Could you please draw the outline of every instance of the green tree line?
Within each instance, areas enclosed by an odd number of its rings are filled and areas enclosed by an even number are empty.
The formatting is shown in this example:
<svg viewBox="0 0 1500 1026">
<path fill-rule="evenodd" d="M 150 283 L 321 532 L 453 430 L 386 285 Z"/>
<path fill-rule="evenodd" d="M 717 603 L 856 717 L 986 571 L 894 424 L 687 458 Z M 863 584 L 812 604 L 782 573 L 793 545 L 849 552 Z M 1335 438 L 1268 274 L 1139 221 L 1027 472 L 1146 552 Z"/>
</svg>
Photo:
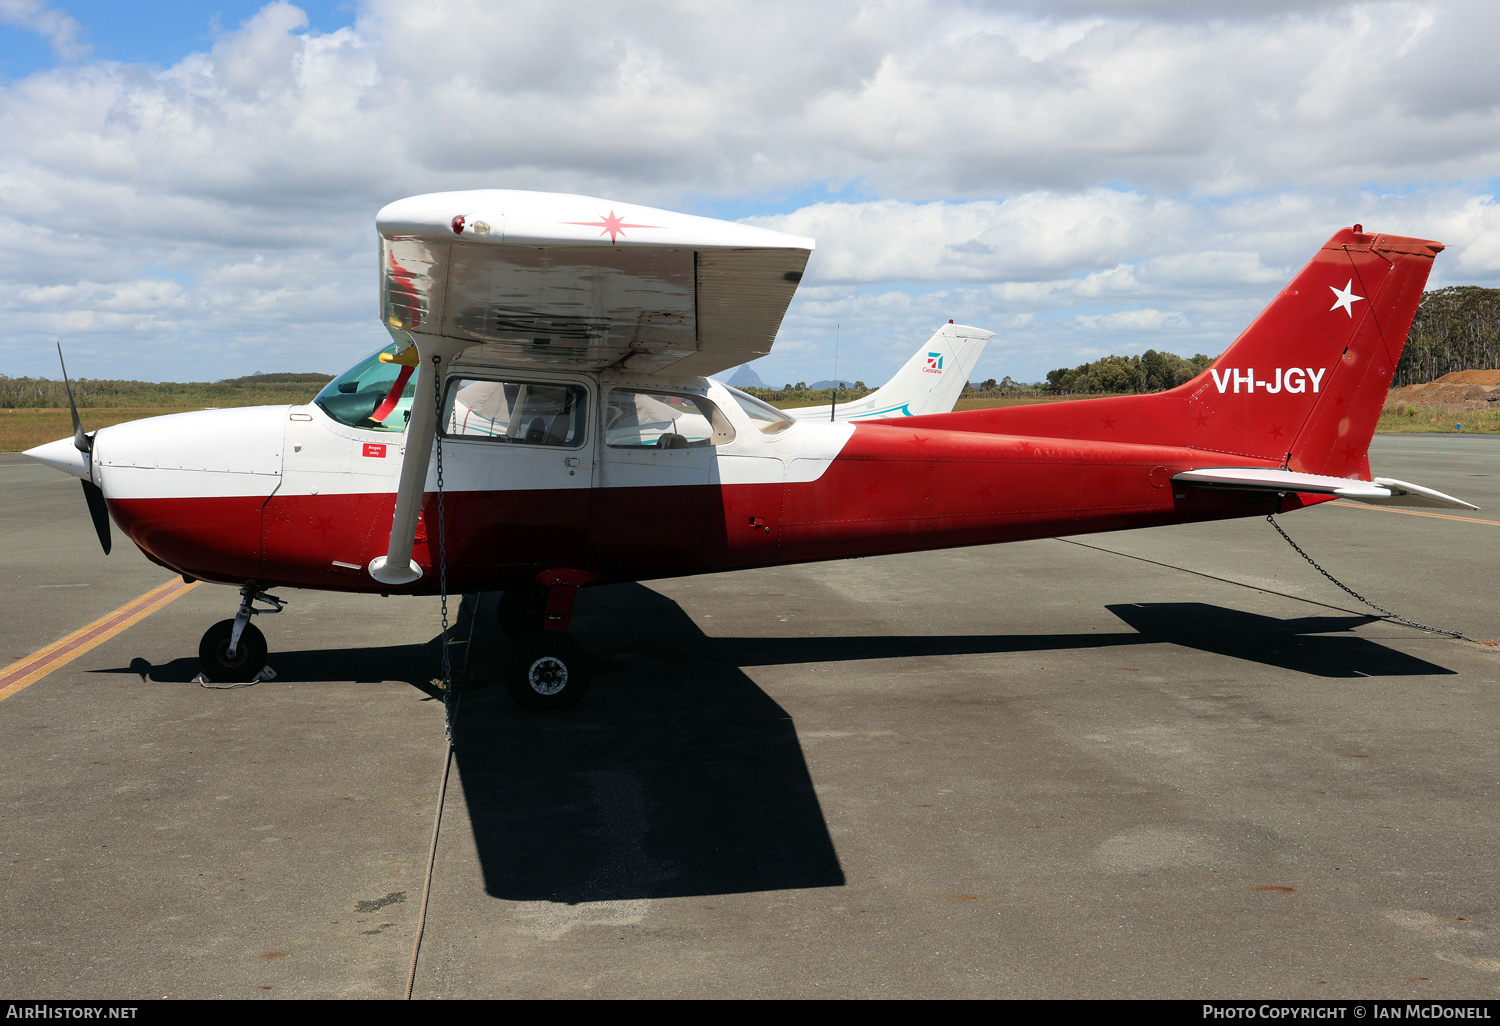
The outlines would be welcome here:
<svg viewBox="0 0 1500 1026">
<path fill-rule="evenodd" d="M 1208 367 L 1213 358 L 1201 353 L 1187 359 L 1171 353 L 1148 350 L 1140 356 L 1109 356 L 1071 368 L 1060 368 L 1048 372 L 1043 390 L 1055 393 L 1133 393 L 1163 391 L 1185 383 Z"/>
<path fill-rule="evenodd" d="M 833 388 L 817 389 L 810 389 L 805 382 L 786 383 L 782 388 L 747 386 L 740 390 L 770 403 L 789 402 L 807 402 L 817 404 L 824 404 L 834 402 L 835 392 Z M 855 381 L 852 387 L 838 389 L 836 398 L 841 403 L 864 397 L 874 390 L 867 387 L 863 381 Z"/>
<path fill-rule="evenodd" d="M 1454 286 L 1425 293 L 1416 315 L 1393 381 L 1396 386 L 1429 382 L 1452 371 L 1500 368 L 1500 290 L 1473 286 Z"/>
<path fill-rule="evenodd" d="M 81 378 L 72 381 L 73 395 L 79 407 L 131 407 L 154 408 L 185 407 L 230 407 L 306 403 L 331 379 L 331 375 L 311 373 L 278 373 L 254 375 L 215 382 L 195 382 L 183 383 Z M 0 408 L 63 408 L 69 404 L 63 380 L 0 375 Z"/>
<path fill-rule="evenodd" d="M 1500 290 L 1474 286 L 1456 286 L 1425 292 L 1416 314 L 1393 380 L 1393 386 L 1430 382 L 1447 373 L 1464 370 L 1500 368 Z M 1043 390 L 1055 393 L 1120 393 L 1161 391 L 1184 383 L 1208 367 L 1213 359 L 1200 353 L 1189 359 L 1150 350 L 1138 357 L 1109 356 L 1074 368 L 1061 368 L 1048 372 Z"/>
</svg>

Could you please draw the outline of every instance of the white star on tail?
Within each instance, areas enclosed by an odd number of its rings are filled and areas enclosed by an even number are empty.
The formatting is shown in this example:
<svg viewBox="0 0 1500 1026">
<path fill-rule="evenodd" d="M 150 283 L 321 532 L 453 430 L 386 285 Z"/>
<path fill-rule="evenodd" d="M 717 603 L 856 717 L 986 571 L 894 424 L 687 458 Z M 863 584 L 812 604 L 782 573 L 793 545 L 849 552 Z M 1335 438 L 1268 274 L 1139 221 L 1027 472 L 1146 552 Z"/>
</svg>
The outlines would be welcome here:
<svg viewBox="0 0 1500 1026">
<path fill-rule="evenodd" d="M 1336 298 L 1334 305 L 1330 308 L 1330 312 L 1343 307 L 1352 320 L 1352 303 L 1356 301 L 1363 301 L 1364 297 L 1357 296 L 1352 291 L 1352 278 L 1347 282 L 1344 290 L 1340 290 L 1333 286 L 1328 286 Z"/>
</svg>

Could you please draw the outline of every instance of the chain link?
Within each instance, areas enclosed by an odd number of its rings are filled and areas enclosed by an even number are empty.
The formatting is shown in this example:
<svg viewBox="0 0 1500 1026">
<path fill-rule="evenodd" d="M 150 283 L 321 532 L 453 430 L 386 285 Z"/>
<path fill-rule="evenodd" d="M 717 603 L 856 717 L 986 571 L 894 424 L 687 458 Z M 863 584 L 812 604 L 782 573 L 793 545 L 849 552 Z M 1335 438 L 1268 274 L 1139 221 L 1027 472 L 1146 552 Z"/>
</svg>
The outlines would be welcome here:
<svg viewBox="0 0 1500 1026">
<path fill-rule="evenodd" d="M 1405 618 L 1366 599 L 1341 582 L 1323 568 L 1292 540 L 1272 515 L 1268 515 L 1266 519 L 1271 525 L 1298 554 L 1325 578 L 1347 594 L 1366 606 L 1379 612 L 1383 618 L 1426 632 L 1457 639 L 1468 640 L 1461 632 L 1436 628 Z"/>
<path fill-rule="evenodd" d="M 443 434 L 440 425 L 435 424 L 434 432 L 436 468 L 438 560 L 441 610 L 441 678 L 445 711 L 445 739 L 451 743 L 453 738 L 453 690 L 449 635 L 449 624 L 444 496 Z M 441 417 L 442 405 L 442 388 L 441 357 L 435 354 L 432 358 L 434 368 L 435 420 Z"/>
</svg>

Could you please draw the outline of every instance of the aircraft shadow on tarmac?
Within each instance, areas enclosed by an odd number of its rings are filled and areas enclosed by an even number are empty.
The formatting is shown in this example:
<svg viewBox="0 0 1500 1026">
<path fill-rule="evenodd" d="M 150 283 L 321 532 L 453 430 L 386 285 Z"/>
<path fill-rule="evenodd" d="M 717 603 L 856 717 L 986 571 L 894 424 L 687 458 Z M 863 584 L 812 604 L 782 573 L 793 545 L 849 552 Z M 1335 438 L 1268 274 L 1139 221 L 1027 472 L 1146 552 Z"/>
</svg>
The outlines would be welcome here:
<svg viewBox="0 0 1500 1026">
<path fill-rule="evenodd" d="M 954 655 L 1065 651 L 1157 644 L 1171 644 L 1322 677 L 1340 678 L 1449 674 L 1457 672 L 1347 632 L 1380 619 L 1359 615 L 1280 619 L 1216 605 L 1188 603 L 1120 604 L 1106 607 L 1134 630 L 1127 634 L 905 635 L 783 638 L 702 638 L 699 658 L 742 666 Z"/>
<path fill-rule="evenodd" d="M 278 651 L 273 649 L 267 661 L 280 680 L 308 683 L 332 682 L 375 683 L 402 681 L 436 698 L 442 691 L 433 685 L 440 652 L 440 640 L 435 638 L 427 643 L 358 648 Z M 189 683 L 200 673 L 200 662 L 196 655 L 179 657 L 163 664 L 153 664 L 141 657 L 134 658 L 127 667 L 105 668 L 95 672 L 137 675 L 144 681 L 162 683 Z"/>
<path fill-rule="evenodd" d="M 742 671 L 741 667 L 945 655 L 1077 650 L 1170 644 L 1327 678 L 1450 674 L 1454 671 L 1348 633 L 1376 618 L 1354 615 L 1280 619 L 1202 603 L 1119 604 L 1106 607 L 1133 630 L 1119 633 L 710 638 L 672 601 L 640 584 L 588 589 L 573 624 L 596 658 L 596 685 L 580 706 L 564 714 L 525 713 L 515 709 L 499 686 L 461 692 L 456 711 L 456 760 L 487 893 L 498 898 L 575 903 L 843 885 L 844 877 L 790 716 Z M 427 643 L 368 649 L 274 652 L 271 661 L 283 681 L 403 680 L 431 695 L 440 646 L 437 638 Z M 452 638 L 473 638 L 463 675 L 477 681 L 494 679 L 509 649 L 495 625 L 494 595 L 464 598 Z M 197 659 L 183 658 L 156 667 L 142 659 L 106 672 L 139 674 L 145 680 L 187 682 L 197 673 Z"/>
<path fill-rule="evenodd" d="M 640 585 L 620 585 L 581 604 L 573 625 L 596 658 L 595 685 L 580 707 L 553 715 L 517 711 L 499 685 L 461 695 L 455 722 L 457 764 L 488 893 L 496 897 L 569 903 L 840 886 L 844 877 L 790 716 L 736 666 L 703 655 L 704 636 L 675 603 Z M 491 595 L 480 608 L 469 670 L 477 677 L 492 675 L 506 655 L 494 619 Z"/>
<path fill-rule="evenodd" d="M 582 705 L 560 716 L 515 711 L 499 687 L 462 695 L 455 729 L 458 766 L 488 894 L 509 899 L 575 902 L 697 895 L 840 885 L 845 881 L 790 716 L 740 669 L 748 666 L 961 654 L 995 654 L 1168 643 L 1329 678 L 1452 673 L 1443 667 L 1347 633 L 1375 619 L 1362 616 L 1320 616 L 1285 620 L 1202 603 L 1133 604 L 1107 607 L 1134 630 L 1121 634 L 709 638 L 675 603 L 639 584 L 591 589 L 579 605 L 574 627 L 596 656 L 598 682 Z M 470 671 L 480 680 L 495 675 L 507 652 L 494 625 L 493 595 L 476 608 L 466 599 L 464 615 L 477 617 Z"/>
<path fill-rule="evenodd" d="M 1347 632 L 1380 619 L 1368 616 L 1319 616 L 1283 619 L 1202 603 L 1117 604 L 1105 607 L 1139 633 L 1142 642 L 1171 644 L 1322 677 L 1343 678 L 1454 674 L 1452 670 Z"/>
</svg>

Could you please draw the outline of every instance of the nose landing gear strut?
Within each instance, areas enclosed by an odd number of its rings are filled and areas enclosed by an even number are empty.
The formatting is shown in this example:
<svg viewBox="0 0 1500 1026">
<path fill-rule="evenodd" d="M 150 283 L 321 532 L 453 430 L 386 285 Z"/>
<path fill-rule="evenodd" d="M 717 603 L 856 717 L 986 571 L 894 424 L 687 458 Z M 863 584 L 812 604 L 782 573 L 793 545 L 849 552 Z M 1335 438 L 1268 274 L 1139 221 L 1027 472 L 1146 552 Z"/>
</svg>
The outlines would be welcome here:
<svg viewBox="0 0 1500 1026">
<path fill-rule="evenodd" d="M 266 665 L 268 649 L 264 634 L 249 621 L 253 615 L 279 613 L 284 609 L 286 602 L 251 585 L 240 588 L 241 602 L 235 617 L 217 622 L 206 631 L 200 641 L 199 652 L 203 676 L 216 683 L 243 683 L 258 679 L 267 679 L 275 674 Z M 272 608 L 255 608 L 256 601 L 269 604 Z"/>
</svg>

